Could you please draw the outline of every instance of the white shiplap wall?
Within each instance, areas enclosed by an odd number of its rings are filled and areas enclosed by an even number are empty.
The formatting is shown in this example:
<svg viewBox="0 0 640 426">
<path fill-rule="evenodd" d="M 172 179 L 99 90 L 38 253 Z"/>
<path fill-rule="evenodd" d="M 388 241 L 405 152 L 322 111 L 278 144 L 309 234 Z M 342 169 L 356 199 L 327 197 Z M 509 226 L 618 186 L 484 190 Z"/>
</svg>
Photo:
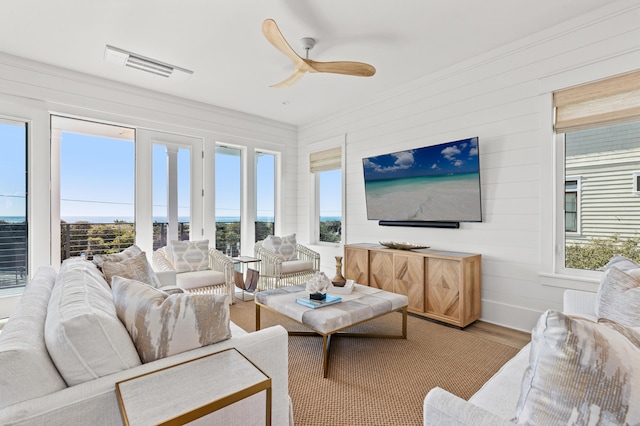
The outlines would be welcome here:
<svg viewBox="0 0 640 426">
<path fill-rule="evenodd" d="M 561 26 L 516 42 L 423 79 L 347 113 L 314 122 L 299 128 L 299 197 L 300 203 L 298 232 L 303 240 L 309 237 L 309 197 L 304 182 L 310 179 L 305 167 L 307 146 L 340 134 L 346 134 L 346 243 L 392 240 L 427 244 L 438 249 L 481 253 L 483 257 L 482 319 L 528 332 L 545 309 L 562 309 L 562 287 L 541 284 L 540 273 L 553 273 L 547 267 L 553 252 L 550 235 L 553 227 L 553 159 L 551 123 L 551 98 L 549 94 L 552 90 L 639 68 L 640 34 L 640 4 L 623 0 L 591 14 L 579 17 Z M 458 230 L 422 228 L 381 227 L 366 218 L 361 158 L 374 155 L 461 139 L 479 136 L 483 207 L 483 223 L 463 223 Z M 342 253 L 342 247 L 324 248 L 325 258 L 323 269 L 332 273 L 332 263 L 328 255 Z"/>
</svg>

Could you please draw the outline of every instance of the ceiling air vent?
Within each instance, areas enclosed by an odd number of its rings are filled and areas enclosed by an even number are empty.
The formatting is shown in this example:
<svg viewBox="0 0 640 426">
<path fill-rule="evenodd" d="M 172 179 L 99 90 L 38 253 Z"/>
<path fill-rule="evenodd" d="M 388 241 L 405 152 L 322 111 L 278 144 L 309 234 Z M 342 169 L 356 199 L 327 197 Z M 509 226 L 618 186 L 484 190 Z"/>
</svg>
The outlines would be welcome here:
<svg viewBox="0 0 640 426">
<path fill-rule="evenodd" d="M 193 73 L 193 71 L 152 59 L 147 57 L 112 46 L 106 45 L 104 56 L 105 61 L 114 63 L 168 78 L 176 79 L 177 78 L 185 78 Z"/>
</svg>

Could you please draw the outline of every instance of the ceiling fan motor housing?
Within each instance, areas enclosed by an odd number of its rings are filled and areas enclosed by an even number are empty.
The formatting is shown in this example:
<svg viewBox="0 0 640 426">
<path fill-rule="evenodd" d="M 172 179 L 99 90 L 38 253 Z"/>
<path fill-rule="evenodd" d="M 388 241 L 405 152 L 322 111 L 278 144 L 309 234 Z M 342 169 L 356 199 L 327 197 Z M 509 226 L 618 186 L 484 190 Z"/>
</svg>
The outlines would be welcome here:
<svg viewBox="0 0 640 426">
<path fill-rule="evenodd" d="M 308 37 L 305 37 L 300 39 L 301 46 L 306 50 L 310 50 L 315 46 L 316 42 L 316 40 L 312 38 Z"/>
</svg>

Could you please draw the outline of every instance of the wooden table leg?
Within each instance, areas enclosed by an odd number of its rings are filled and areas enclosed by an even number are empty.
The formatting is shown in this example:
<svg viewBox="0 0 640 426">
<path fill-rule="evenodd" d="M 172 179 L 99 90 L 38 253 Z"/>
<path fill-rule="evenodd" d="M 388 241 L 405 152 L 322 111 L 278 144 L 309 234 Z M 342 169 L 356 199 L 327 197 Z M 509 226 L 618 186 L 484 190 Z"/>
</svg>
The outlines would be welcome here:
<svg viewBox="0 0 640 426">
<path fill-rule="evenodd" d="M 256 322 L 256 331 L 260 330 L 261 325 L 260 314 L 260 305 L 257 303 L 255 304 L 256 308 L 256 316 L 255 314 Z"/>
<path fill-rule="evenodd" d="M 324 352 L 323 361 L 323 377 L 327 379 L 328 371 L 328 365 L 329 351 L 331 339 L 331 335 L 327 335 L 323 335 L 323 354 Z"/>
<path fill-rule="evenodd" d="M 404 307 L 402 311 L 402 317 L 403 315 L 402 322 L 402 338 L 405 339 L 406 339 L 407 335 L 407 313 L 408 307 Z"/>
</svg>

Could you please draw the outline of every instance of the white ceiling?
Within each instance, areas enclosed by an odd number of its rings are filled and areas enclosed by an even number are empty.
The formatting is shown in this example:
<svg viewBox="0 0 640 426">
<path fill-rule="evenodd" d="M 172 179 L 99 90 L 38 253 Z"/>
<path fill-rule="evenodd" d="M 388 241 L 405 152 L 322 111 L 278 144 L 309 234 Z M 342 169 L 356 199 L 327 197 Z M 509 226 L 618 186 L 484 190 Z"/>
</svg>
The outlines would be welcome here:
<svg viewBox="0 0 640 426">
<path fill-rule="evenodd" d="M 0 51 L 38 61 L 137 86 L 297 125 L 309 123 L 371 100 L 429 74 L 609 4 L 611 0 L 269 0 L 48 0 L 14 0 L 3 4 L 0 32 Z M 346 60 L 366 62 L 376 66 L 377 74 L 369 78 L 324 74 L 308 74 L 289 88 L 270 88 L 293 72 L 293 64 L 265 40 L 260 29 L 264 18 L 273 18 L 292 47 L 303 57 L 298 40 L 303 37 L 314 37 L 318 42 L 309 57 L 318 61 Z M 193 75 L 184 81 L 172 80 L 105 62 L 103 56 L 107 44 L 195 71 Z"/>
</svg>

